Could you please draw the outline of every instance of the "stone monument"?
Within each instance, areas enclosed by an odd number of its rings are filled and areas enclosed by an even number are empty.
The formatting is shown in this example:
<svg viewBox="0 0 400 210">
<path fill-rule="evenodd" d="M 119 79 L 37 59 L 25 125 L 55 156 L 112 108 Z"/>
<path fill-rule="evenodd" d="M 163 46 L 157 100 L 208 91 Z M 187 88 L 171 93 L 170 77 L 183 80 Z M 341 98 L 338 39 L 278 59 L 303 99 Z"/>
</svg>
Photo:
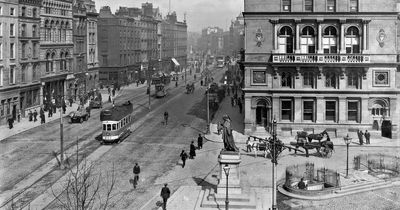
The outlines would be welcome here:
<svg viewBox="0 0 400 210">
<path fill-rule="evenodd" d="M 222 125 L 223 135 L 224 149 L 221 150 L 219 157 L 220 171 L 219 175 L 220 179 L 217 188 L 217 194 L 224 193 L 226 192 L 227 177 L 224 171 L 224 167 L 229 167 L 228 186 L 228 194 L 241 194 L 240 179 L 240 169 L 239 165 L 241 161 L 239 150 L 235 145 L 233 137 L 232 129 L 231 124 L 231 120 L 228 115 L 223 115 L 223 121 Z"/>
</svg>

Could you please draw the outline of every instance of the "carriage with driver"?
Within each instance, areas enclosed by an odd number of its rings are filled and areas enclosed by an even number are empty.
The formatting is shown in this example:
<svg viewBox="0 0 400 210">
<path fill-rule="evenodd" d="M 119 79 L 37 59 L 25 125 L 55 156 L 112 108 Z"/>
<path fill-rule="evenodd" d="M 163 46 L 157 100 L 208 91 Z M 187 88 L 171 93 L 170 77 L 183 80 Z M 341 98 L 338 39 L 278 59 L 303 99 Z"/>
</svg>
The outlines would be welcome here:
<svg viewBox="0 0 400 210">
<path fill-rule="evenodd" d="M 316 149 L 318 154 L 322 157 L 326 157 L 327 158 L 331 157 L 334 150 L 334 146 L 332 141 L 330 141 L 330 139 L 329 135 L 325 129 L 324 131 L 318 134 L 309 134 L 305 131 L 301 131 L 297 132 L 297 135 L 295 136 L 296 142 L 290 142 L 290 146 L 291 145 L 297 148 L 296 149 L 300 147 L 304 149 L 306 153 L 306 157 L 310 156 L 308 150 Z M 317 140 L 319 142 L 313 142 L 313 140 Z"/>
</svg>

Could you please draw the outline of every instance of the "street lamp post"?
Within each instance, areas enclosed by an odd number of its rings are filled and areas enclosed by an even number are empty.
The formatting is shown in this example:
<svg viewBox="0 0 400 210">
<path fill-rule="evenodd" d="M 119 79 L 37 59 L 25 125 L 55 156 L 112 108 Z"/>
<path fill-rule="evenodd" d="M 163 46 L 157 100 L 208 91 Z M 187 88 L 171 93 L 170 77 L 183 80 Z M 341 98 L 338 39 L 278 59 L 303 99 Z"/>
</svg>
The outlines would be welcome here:
<svg viewBox="0 0 400 210">
<path fill-rule="evenodd" d="M 230 168 L 228 165 L 229 164 L 225 164 L 225 166 L 223 168 L 224 171 L 226 176 L 226 193 L 225 208 L 227 210 L 229 209 L 229 204 L 228 189 L 228 180 Z"/>
<path fill-rule="evenodd" d="M 273 148 L 271 161 L 272 163 L 272 182 L 273 186 L 272 199 L 272 209 L 275 210 L 276 208 L 276 166 L 277 162 L 276 145 L 276 141 L 277 131 L 276 133 L 277 122 L 274 116 L 273 123 Z"/>
<path fill-rule="evenodd" d="M 352 139 L 353 138 L 349 137 L 348 133 L 347 136 L 343 138 L 347 148 L 347 152 L 346 165 L 346 178 L 348 177 L 349 161 L 349 144 L 351 143 Z"/>
<path fill-rule="evenodd" d="M 207 134 L 211 133 L 210 132 L 210 119 L 209 115 L 210 117 L 209 111 L 210 113 L 209 106 L 209 91 L 210 87 L 208 86 L 206 90 L 207 92 Z"/>
</svg>

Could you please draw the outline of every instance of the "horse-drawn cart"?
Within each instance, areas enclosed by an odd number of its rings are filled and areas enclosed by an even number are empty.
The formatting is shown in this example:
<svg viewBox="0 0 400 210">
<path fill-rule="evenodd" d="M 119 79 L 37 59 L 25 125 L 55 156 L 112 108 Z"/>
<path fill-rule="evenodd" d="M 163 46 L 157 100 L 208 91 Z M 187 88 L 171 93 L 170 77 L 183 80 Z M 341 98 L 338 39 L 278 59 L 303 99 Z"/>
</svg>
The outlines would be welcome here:
<svg viewBox="0 0 400 210">
<path fill-rule="evenodd" d="M 297 148 L 301 147 L 305 150 L 306 154 L 306 157 L 309 157 L 309 153 L 308 150 L 316 149 L 318 154 L 322 157 L 326 157 L 327 158 L 331 157 L 334 150 L 334 147 L 333 142 L 331 142 L 328 134 L 325 129 L 322 133 L 318 134 L 308 134 L 308 133 L 304 131 L 301 132 L 297 132 L 296 138 L 296 142 L 290 142 L 290 146 L 291 145 Z M 312 142 L 313 139 L 318 140 L 318 142 Z M 326 140 L 322 141 L 321 140 L 326 136 Z"/>
</svg>

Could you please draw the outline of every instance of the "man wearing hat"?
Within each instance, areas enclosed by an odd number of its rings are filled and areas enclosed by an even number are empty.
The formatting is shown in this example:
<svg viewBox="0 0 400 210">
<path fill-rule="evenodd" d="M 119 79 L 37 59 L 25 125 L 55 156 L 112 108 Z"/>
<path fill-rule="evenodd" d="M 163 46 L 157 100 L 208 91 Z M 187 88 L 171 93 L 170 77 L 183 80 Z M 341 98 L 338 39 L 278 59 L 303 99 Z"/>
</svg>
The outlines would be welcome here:
<svg viewBox="0 0 400 210">
<path fill-rule="evenodd" d="M 166 210 L 167 201 L 170 196 L 170 191 L 168 187 L 167 188 L 167 183 L 165 183 L 164 186 L 161 191 L 161 196 L 163 199 L 163 210 Z"/>
</svg>

